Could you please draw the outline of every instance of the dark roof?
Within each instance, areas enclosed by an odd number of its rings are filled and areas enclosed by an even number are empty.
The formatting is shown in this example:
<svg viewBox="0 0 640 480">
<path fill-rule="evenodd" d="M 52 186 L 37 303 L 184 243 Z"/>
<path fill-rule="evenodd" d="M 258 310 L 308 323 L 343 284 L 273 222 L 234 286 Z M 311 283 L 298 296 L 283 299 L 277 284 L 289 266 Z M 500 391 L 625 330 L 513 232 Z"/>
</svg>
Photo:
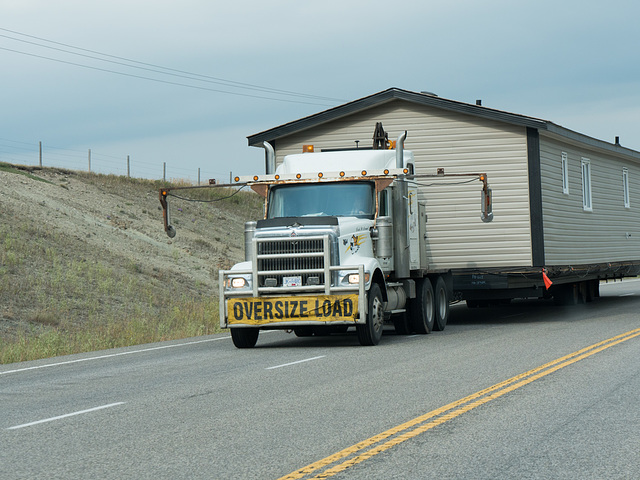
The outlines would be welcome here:
<svg viewBox="0 0 640 480">
<path fill-rule="evenodd" d="M 630 155 L 640 160 L 640 152 L 590 137 L 538 118 L 521 115 L 477 105 L 447 99 L 431 94 L 414 92 L 397 88 L 390 88 L 385 90 L 338 106 L 252 135 L 248 137 L 248 145 L 261 147 L 264 141 L 272 143 L 279 138 L 311 128 L 394 100 L 401 100 L 413 103 L 498 121 L 506 123 L 548 131 L 571 140 L 623 154 Z"/>
</svg>

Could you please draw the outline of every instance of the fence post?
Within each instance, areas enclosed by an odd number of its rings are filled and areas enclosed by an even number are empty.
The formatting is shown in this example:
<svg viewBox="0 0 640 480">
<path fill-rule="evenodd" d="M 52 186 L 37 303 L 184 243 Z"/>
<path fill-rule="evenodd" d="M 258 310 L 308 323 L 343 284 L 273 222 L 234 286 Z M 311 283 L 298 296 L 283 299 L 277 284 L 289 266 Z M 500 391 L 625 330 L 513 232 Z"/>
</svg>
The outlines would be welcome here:
<svg viewBox="0 0 640 480">
<path fill-rule="evenodd" d="M 91 149 L 88 149 L 88 172 L 91 172 Z"/>
<path fill-rule="evenodd" d="M 130 178 L 130 157 L 131 156 L 127 155 L 127 177 Z"/>
</svg>

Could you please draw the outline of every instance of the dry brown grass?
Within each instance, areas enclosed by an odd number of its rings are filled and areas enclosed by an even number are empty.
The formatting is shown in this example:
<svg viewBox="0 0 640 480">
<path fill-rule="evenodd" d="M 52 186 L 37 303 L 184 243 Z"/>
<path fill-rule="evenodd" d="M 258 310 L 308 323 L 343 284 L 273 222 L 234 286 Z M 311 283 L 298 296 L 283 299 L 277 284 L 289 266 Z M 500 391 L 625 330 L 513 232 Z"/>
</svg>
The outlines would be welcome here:
<svg viewBox="0 0 640 480">
<path fill-rule="evenodd" d="M 230 198 L 206 204 L 171 199 L 174 223 L 179 235 L 170 241 L 162 230 L 162 218 L 157 195 L 162 182 L 56 170 L 35 170 L 28 175 L 42 177 L 48 185 L 28 176 L 17 176 L 9 169 L 0 170 L 0 179 L 3 183 L 0 214 L 0 364 L 58 355 L 208 334 L 218 331 L 217 294 L 217 272 L 242 258 L 242 230 L 244 222 L 262 216 L 262 200 L 251 192 L 240 192 Z M 181 195 L 208 200 L 221 198 L 235 192 L 229 189 L 181 191 Z M 30 190 L 36 203 L 25 196 Z"/>
</svg>

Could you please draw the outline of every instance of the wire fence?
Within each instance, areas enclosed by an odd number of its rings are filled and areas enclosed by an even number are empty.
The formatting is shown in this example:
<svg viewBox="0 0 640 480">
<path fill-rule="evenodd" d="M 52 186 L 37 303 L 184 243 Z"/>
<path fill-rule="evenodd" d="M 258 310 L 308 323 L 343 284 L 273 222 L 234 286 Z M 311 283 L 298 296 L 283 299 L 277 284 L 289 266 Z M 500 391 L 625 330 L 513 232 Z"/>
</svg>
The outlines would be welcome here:
<svg viewBox="0 0 640 480">
<path fill-rule="evenodd" d="M 197 184 L 208 183 L 210 179 L 215 179 L 217 183 L 231 183 L 232 174 L 230 171 L 228 180 L 224 175 L 200 168 L 188 169 L 181 165 L 176 166 L 165 162 L 147 162 L 132 158 L 130 155 L 116 156 L 97 152 L 91 149 L 83 150 L 71 149 L 47 145 L 42 142 L 26 142 L 0 138 L 0 162 L 22 165 L 60 168 L 73 170 L 140 178 L 170 180 L 177 179 L 188 180 Z"/>
</svg>

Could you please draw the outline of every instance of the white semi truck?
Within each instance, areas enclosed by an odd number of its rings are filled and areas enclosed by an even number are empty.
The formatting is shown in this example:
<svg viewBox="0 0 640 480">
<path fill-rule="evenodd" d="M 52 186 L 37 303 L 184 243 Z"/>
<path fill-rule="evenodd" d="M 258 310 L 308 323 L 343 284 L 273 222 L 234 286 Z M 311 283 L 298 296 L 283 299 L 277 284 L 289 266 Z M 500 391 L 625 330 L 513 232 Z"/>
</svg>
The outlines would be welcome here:
<svg viewBox="0 0 640 480">
<path fill-rule="evenodd" d="M 406 132 L 395 143 L 381 142 L 378 149 L 313 153 L 289 154 L 276 169 L 274 152 L 266 143 L 268 174 L 235 179 L 238 184 L 247 184 L 265 198 L 265 219 L 245 224 L 245 260 L 226 271 L 220 271 L 220 325 L 230 329 L 234 344 L 241 349 L 255 346 L 260 329 L 290 329 L 298 336 L 319 335 L 355 327 L 360 345 L 376 345 L 380 341 L 385 323 L 392 322 L 399 333 L 415 332 L 424 334 L 444 329 L 448 319 L 453 280 L 449 271 L 429 269 L 425 261 L 426 218 L 423 205 L 418 202 L 418 180 L 427 177 L 445 177 L 444 172 L 418 177 L 413 174 L 413 154 L 403 149 Z M 467 174 L 479 180 L 478 222 L 491 220 L 491 194 L 485 174 Z"/>
</svg>

